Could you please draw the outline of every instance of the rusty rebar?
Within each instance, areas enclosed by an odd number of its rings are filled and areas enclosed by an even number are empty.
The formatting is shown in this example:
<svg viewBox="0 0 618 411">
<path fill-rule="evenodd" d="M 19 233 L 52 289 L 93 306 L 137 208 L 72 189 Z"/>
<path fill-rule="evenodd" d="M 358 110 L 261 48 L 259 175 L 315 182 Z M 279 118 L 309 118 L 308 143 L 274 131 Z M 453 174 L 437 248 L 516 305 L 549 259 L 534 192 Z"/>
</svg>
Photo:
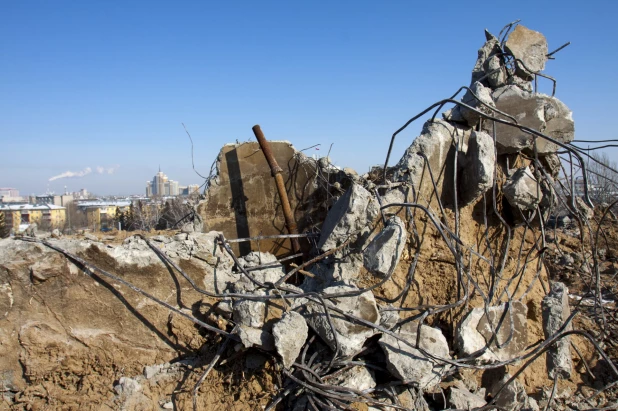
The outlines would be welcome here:
<svg viewBox="0 0 618 411">
<path fill-rule="evenodd" d="M 270 167 L 272 175 L 275 179 L 277 190 L 281 201 L 286 225 L 289 233 L 292 234 L 298 234 L 297 226 L 288 198 L 284 180 L 281 174 L 283 170 L 279 166 L 259 125 L 255 125 L 252 129 L 266 159 Z M 300 249 L 300 245 L 298 239 L 292 236 L 291 241 L 292 249 L 296 254 Z"/>
</svg>

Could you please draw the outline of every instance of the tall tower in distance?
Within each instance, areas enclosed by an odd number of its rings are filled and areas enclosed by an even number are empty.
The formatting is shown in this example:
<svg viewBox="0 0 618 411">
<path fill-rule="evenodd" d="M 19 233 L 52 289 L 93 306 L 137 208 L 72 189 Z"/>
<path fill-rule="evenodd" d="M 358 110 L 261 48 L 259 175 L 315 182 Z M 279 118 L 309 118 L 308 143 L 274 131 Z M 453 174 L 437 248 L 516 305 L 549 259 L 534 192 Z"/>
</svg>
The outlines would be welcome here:
<svg viewBox="0 0 618 411">
<path fill-rule="evenodd" d="M 146 181 L 146 197 L 159 196 L 176 196 L 181 194 L 179 187 L 179 183 L 177 181 L 171 180 L 162 172 L 159 165 L 159 170 L 157 174 L 153 177 L 152 181 Z"/>
</svg>

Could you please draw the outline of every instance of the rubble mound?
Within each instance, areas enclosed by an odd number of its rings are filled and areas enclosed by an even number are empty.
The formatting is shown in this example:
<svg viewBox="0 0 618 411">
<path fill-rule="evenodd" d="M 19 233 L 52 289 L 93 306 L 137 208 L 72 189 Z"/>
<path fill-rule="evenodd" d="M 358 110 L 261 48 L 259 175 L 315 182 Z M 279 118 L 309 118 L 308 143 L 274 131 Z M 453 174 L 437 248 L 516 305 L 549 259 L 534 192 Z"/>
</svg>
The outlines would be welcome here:
<svg viewBox="0 0 618 411">
<path fill-rule="evenodd" d="M 566 151 L 585 168 L 581 155 L 570 143 L 575 137 L 571 111 L 557 98 L 537 92 L 536 84 L 550 56 L 544 35 L 512 23 L 497 37 L 487 32 L 463 99 L 448 98 L 432 105 L 421 114 L 436 110 L 395 166 L 389 167 L 390 151 L 382 169 L 364 176 L 332 165 L 328 159 L 309 159 L 286 142 L 271 143 L 278 171 L 254 142 L 224 146 L 191 230 L 113 238 L 29 235 L 0 241 L 0 365 L 5 409 L 229 409 L 241 410 L 396 409 L 405 410 L 478 409 L 516 410 L 610 408 L 616 404 L 611 384 L 618 380 L 618 370 L 604 348 L 617 332 L 607 319 L 616 312 L 603 301 L 601 269 L 603 259 L 597 247 L 603 225 L 594 221 L 596 211 L 583 180 L 583 195 L 578 197 L 560 182 L 561 152 Z M 592 308 L 585 316 L 570 306 L 569 286 L 557 281 L 556 263 L 573 266 L 576 258 L 548 244 L 546 226 L 560 205 L 579 230 L 571 245 L 580 250 L 577 275 L 584 275 Z M 295 234 L 281 214 L 285 200 L 278 200 L 274 174 L 282 175 L 299 232 Z M 395 133 L 392 139 L 417 119 L 417 115 Z M 435 118 L 446 103 L 453 106 Z M 552 243 L 559 244 L 555 225 Z"/>
</svg>

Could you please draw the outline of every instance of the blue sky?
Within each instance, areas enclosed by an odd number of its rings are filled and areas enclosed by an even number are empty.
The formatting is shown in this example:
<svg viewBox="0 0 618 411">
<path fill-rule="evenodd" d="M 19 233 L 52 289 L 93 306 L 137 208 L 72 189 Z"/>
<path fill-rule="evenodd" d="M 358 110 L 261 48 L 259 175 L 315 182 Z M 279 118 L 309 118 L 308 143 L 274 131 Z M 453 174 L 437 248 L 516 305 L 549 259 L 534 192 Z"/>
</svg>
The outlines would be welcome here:
<svg viewBox="0 0 618 411">
<path fill-rule="evenodd" d="M 181 123 L 185 123 L 194 138 L 196 168 L 206 174 L 223 143 L 252 140 L 251 126 L 259 123 L 269 140 L 290 140 L 299 150 L 320 143 L 320 150 L 307 152 L 325 155 L 332 142 L 331 158 L 337 165 L 352 167 L 363 174 L 371 165 L 383 163 L 391 134 L 410 117 L 468 83 L 478 48 L 483 44 L 485 27 L 496 35 L 510 21 L 522 18 L 522 24 L 547 35 L 550 51 L 571 40 L 572 44 L 548 63 L 545 72 L 559 79 L 556 96 L 574 111 L 577 139 L 615 139 L 615 96 L 618 91 L 616 76 L 618 44 L 614 30 L 618 2 L 598 1 L 439 2 L 385 1 L 240 2 L 178 1 L 1 1 L 0 10 L 0 141 L 2 148 L 0 186 L 16 187 L 24 194 L 84 188 L 99 194 L 143 193 L 145 183 L 161 168 L 172 179 L 188 184 L 203 182 L 191 170 L 190 144 Z M 393 158 L 395 162 L 422 127 L 419 121 L 399 137 Z M 80 171 L 89 167 L 93 171 L 82 178 L 48 179 L 67 171 Z M 114 168 L 113 174 L 97 172 L 96 167 Z M 541 91 L 550 92 L 550 84 L 541 82 Z"/>
</svg>

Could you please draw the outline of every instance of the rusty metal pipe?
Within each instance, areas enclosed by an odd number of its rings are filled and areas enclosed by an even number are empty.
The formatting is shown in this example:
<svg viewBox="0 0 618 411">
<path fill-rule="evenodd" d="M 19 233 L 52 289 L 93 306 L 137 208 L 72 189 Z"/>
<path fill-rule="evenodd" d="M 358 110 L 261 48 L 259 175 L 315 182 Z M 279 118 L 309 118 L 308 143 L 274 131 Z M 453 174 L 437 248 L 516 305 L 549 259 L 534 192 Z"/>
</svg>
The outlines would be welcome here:
<svg viewBox="0 0 618 411">
<path fill-rule="evenodd" d="M 292 212 L 285 187 L 285 183 L 281 174 L 283 170 L 279 166 L 259 125 L 255 125 L 252 129 L 266 159 L 270 167 L 272 176 L 275 178 L 277 189 L 282 205 L 286 225 L 289 233 L 292 234 L 298 234 L 297 226 Z M 297 253 L 300 249 L 298 238 L 291 238 L 292 250 Z"/>
</svg>

